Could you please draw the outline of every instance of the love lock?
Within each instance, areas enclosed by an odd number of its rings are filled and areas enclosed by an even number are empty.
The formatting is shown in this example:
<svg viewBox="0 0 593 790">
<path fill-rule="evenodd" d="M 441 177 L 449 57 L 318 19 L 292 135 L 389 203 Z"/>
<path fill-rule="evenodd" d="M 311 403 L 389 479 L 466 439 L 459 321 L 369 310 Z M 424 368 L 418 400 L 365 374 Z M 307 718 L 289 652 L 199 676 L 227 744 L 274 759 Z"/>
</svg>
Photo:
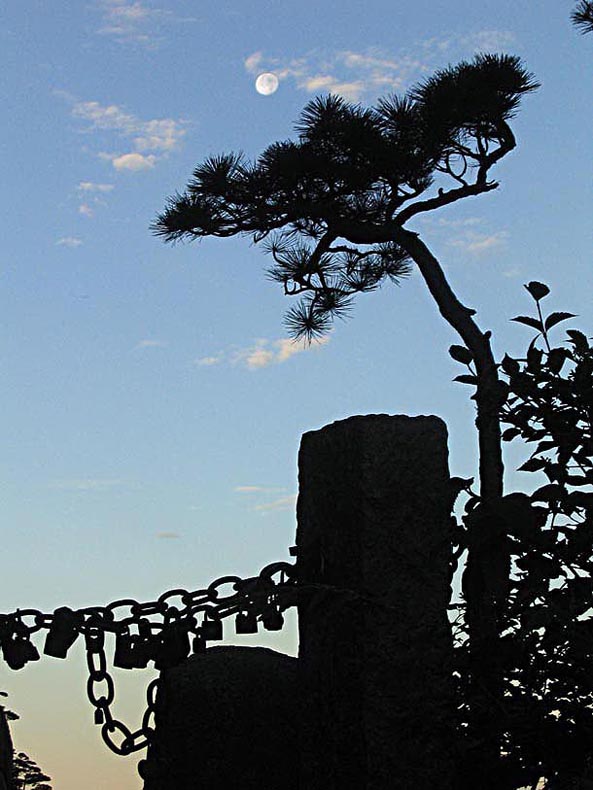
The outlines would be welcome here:
<svg viewBox="0 0 593 790">
<path fill-rule="evenodd" d="M 150 622 L 146 620 L 140 620 L 138 623 L 138 634 L 134 639 L 133 650 L 134 654 L 135 668 L 146 668 L 149 661 L 154 659 L 160 644 L 159 638 L 152 633 Z"/>
<path fill-rule="evenodd" d="M 15 635 L 2 641 L 2 649 L 4 658 L 10 669 L 15 670 L 21 669 L 30 661 L 34 661 L 39 660 L 39 654 L 37 648 L 27 637 Z"/>
<path fill-rule="evenodd" d="M 276 609 L 271 609 L 262 615 L 262 623 L 265 629 L 269 631 L 278 631 L 282 629 L 284 624 L 284 617 L 282 613 Z"/>
<path fill-rule="evenodd" d="M 163 670 L 177 665 L 187 658 L 190 652 L 190 646 L 188 630 L 183 623 L 175 623 L 165 627 L 161 634 L 160 643 L 157 649 L 154 665 L 157 670 Z"/>
<path fill-rule="evenodd" d="M 223 627 L 221 619 L 205 619 L 200 628 L 200 633 L 204 640 L 209 641 L 215 641 L 223 639 Z"/>
<path fill-rule="evenodd" d="M 192 641 L 192 653 L 196 654 L 204 652 L 206 649 L 206 641 L 201 633 L 197 633 L 194 637 Z"/>
<path fill-rule="evenodd" d="M 256 615 L 246 612 L 241 612 L 237 614 L 235 621 L 235 630 L 236 634 L 248 634 L 257 633 L 258 629 L 257 619 Z"/>
<path fill-rule="evenodd" d="M 133 636 L 127 631 L 123 631 L 116 634 L 114 657 L 113 660 L 113 666 L 124 669 L 132 669 L 137 667 L 136 644 L 137 638 Z"/>
<path fill-rule="evenodd" d="M 43 650 L 44 654 L 58 658 L 65 659 L 68 651 L 75 641 L 78 636 L 78 627 L 81 621 L 80 616 L 68 607 L 62 607 L 55 610 L 53 614 L 52 623 L 48 632 Z"/>
</svg>

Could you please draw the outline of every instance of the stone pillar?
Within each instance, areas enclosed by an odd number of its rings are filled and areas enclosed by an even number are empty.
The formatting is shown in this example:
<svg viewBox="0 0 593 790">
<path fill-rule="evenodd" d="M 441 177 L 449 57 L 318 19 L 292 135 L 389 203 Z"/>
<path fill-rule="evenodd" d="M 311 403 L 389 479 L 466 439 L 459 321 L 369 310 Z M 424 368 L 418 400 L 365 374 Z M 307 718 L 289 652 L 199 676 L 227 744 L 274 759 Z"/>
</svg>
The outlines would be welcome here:
<svg viewBox="0 0 593 790">
<path fill-rule="evenodd" d="M 299 598 L 299 686 L 301 699 L 300 788 L 310 790 L 446 790 L 451 787 L 454 708 L 451 675 L 452 637 L 446 610 L 450 599 L 448 521 L 449 517 L 447 429 L 443 421 L 433 416 L 370 415 L 350 418 L 303 435 L 299 457 L 297 552 L 300 583 L 305 586 Z"/>
<path fill-rule="evenodd" d="M 162 687 L 157 698 L 156 737 L 141 768 L 145 790 L 297 790 L 298 776 L 296 678 L 296 659 L 265 648 L 222 646 L 209 648 L 204 652 L 191 657 L 180 665 L 161 672 Z"/>
</svg>

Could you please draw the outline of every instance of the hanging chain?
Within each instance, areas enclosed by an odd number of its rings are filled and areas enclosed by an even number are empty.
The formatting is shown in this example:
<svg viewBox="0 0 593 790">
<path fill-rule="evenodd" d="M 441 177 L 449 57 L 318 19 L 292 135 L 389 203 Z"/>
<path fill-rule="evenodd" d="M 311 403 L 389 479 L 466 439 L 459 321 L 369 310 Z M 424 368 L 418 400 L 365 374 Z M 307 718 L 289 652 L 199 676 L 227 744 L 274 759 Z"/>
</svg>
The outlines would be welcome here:
<svg viewBox="0 0 593 790">
<path fill-rule="evenodd" d="M 154 718 L 160 679 L 153 680 L 148 686 L 146 707 L 140 728 L 133 732 L 111 714 L 111 707 L 115 698 L 115 684 L 109 671 L 104 637 L 109 632 L 116 638 L 112 666 L 124 669 L 146 668 L 151 660 L 158 671 L 178 665 L 191 654 L 203 653 L 209 642 L 223 639 L 223 620 L 234 614 L 236 634 L 257 633 L 259 622 L 269 631 L 279 631 L 284 623 L 283 612 L 296 604 L 296 565 L 285 562 L 276 562 L 264 567 L 258 576 L 245 579 L 235 576 L 224 576 L 211 583 L 207 588 L 191 591 L 175 589 L 164 592 L 156 601 L 138 602 L 132 599 L 118 600 L 106 606 L 74 610 L 64 606 L 47 615 L 36 609 L 19 610 L 9 614 L 0 614 L 0 645 L 4 659 L 10 669 L 17 670 L 41 657 L 30 636 L 39 631 L 47 630 L 43 654 L 64 659 L 79 635 L 84 637 L 88 671 L 87 696 L 94 709 L 94 720 L 107 746 L 116 754 L 127 755 L 147 747 L 154 733 Z"/>
</svg>

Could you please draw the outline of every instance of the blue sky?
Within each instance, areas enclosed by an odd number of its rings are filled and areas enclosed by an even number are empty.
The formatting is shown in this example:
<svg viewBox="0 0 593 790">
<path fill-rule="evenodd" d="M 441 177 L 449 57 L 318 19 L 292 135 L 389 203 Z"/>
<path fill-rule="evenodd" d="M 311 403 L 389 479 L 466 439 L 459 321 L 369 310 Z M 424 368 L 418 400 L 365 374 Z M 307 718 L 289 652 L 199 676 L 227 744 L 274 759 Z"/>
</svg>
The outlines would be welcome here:
<svg viewBox="0 0 593 790">
<path fill-rule="evenodd" d="M 580 314 L 574 325 L 591 332 L 591 216 L 593 40 L 579 36 L 569 23 L 572 2 L 517 3 L 504 0 L 396 3 L 348 0 L 337 7 L 309 0 L 264 1 L 102 0 L 11 3 L 1 12 L 2 212 L 4 230 L 0 258 L 3 443 L 0 461 L 4 534 L 1 612 L 23 607 L 87 606 L 129 596 L 145 601 L 172 587 L 197 588 L 226 573 L 252 575 L 268 562 L 286 557 L 295 532 L 296 457 L 301 433 L 356 413 L 438 414 L 448 423 L 451 473 L 468 477 L 476 472 L 476 440 L 469 391 L 450 380 L 461 371 L 446 352 L 457 339 L 437 313 L 419 276 L 359 300 L 351 320 L 337 324 L 325 343 L 308 349 L 289 344 L 281 320 L 290 303 L 264 275 L 267 258 L 243 239 L 170 247 L 151 237 L 148 226 L 171 193 L 183 187 L 196 163 L 209 155 L 237 148 L 254 157 L 271 141 L 288 137 L 305 101 L 329 90 L 364 103 L 406 88 L 438 68 L 481 51 L 518 53 L 544 86 L 526 100 L 514 125 L 519 147 L 496 168 L 501 189 L 411 224 L 436 253 L 461 300 L 476 309 L 480 327 L 492 330 L 495 356 L 523 352 L 531 333 L 507 319 L 532 308 L 522 284 L 536 278 L 552 286 L 549 307 Z M 75 649 L 68 663 L 47 658 L 14 675 L 0 663 L 0 683 L 23 718 L 14 728 L 17 746 L 31 753 L 54 779 L 55 790 L 139 789 L 134 760 L 112 757 L 101 743 L 84 696 L 84 659 Z M 148 673 L 122 673 L 117 713 L 137 726 Z M 284 634 L 249 641 L 295 652 L 294 618 Z M 522 453 L 513 449 L 507 453 L 508 490 L 538 484 L 513 473 Z M 254 88 L 255 78 L 270 71 L 280 80 L 277 92 L 263 97 Z"/>
</svg>

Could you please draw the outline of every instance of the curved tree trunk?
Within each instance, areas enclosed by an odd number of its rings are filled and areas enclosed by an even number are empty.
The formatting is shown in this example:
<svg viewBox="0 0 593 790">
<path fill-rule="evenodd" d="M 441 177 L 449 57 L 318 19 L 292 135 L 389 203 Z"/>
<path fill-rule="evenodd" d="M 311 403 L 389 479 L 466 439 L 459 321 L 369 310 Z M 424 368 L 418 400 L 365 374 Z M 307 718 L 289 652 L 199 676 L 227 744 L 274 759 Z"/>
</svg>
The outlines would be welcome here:
<svg viewBox="0 0 593 790">
<path fill-rule="evenodd" d="M 500 617 L 505 602 L 501 599 L 508 584 L 510 565 L 505 538 L 496 515 L 496 506 L 503 494 L 503 468 L 500 422 L 500 383 L 489 339 L 490 335 L 481 331 L 473 319 L 475 312 L 461 303 L 450 288 L 440 264 L 417 234 L 401 229 L 395 239 L 409 254 L 418 267 L 443 317 L 457 332 L 473 357 L 478 379 L 476 396 L 477 410 L 476 424 L 479 441 L 479 470 L 481 505 L 469 521 L 469 552 L 463 580 L 463 590 L 466 602 L 466 619 L 470 640 L 471 719 L 470 724 L 470 738 L 481 743 L 469 760 L 460 787 L 500 790 L 501 786 L 497 779 L 502 733 L 499 714 L 503 698 L 503 673 L 497 657 L 499 652 L 497 643 L 500 632 Z"/>
</svg>

